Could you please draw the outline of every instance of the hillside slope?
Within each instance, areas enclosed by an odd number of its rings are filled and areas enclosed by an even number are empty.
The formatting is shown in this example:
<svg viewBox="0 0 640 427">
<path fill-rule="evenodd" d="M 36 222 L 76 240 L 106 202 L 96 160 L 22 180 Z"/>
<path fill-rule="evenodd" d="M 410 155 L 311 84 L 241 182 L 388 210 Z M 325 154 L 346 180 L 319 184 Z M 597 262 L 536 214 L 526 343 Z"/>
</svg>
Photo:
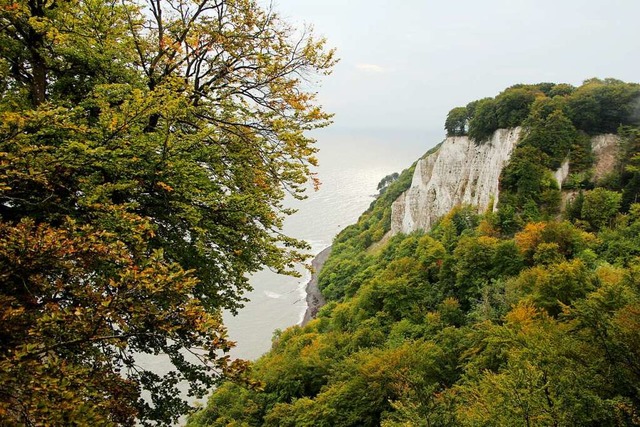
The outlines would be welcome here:
<svg viewBox="0 0 640 427">
<path fill-rule="evenodd" d="M 640 209 L 640 133 L 634 115 L 640 86 L 609 79 L 588 81 L 581 87 L 547 84 L 512 87 L 494 98 L 468 104 L 447 120 L 447 131 L 455 137 L 469 136 L 480 149 L 498 128 L 523 127 L 508 162 L 499 175 L 499 199 L 495 210 L 460 204 L 438 219 L 430 220 L 431 229 L 398 234 L 379 244 L 392 228 L 392 203 L 412 186 L 412 178 L 425 170 L 419 161 L 400 175 L 357 222 L 336 236 L 331 255 L 320 274 L 319 285 L 329 302 L 306 327 L 292 327 L 274 337 L 272 350 L 255 363 L 246 384 L 224 383 L 212 396 L 208 406 L 189 420 L 192 426 L 547 426 L 631 426 L 640 424 Z M 617 134 L 595 138 L 609 143 L 591 145 L 594 134 Z"/>
</svg>

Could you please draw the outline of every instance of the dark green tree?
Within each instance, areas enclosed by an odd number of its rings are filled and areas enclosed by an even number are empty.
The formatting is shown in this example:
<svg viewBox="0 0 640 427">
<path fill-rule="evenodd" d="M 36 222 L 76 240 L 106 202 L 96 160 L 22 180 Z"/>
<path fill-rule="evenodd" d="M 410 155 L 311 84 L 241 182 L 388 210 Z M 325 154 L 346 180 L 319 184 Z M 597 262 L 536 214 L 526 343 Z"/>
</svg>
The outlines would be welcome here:
<svg viewBox="0 0 640 427">
<path fill-rule="evenodd" d="M 379 191 L 379 194 L 383 194 L 391 183 L 398 179 L 399 175 L 399 173 L 395 172 L 386 176 L 379 182 L 377 186 L 377 190 Z"/>
<path fill-rule="evenodd" d="M 607 133 L 615 133 L 620 125 L 636 125 L 640 124 L 637 109 L 637 101 L 640 94 L 640 85 L 628 83 L 613 79 L 592 79 L 587 81 L 567 98 L 567 115 L 573 121 L 577 128 L 590 134 Z"/>
<path fill-rule="evenodd" d="M 578 133 L 570 120 L 559 110 L 555 110 L 545 117 L 534 115 L 527 120 L 527 127 L 528 131 L 521 141 L 521 145 L 530 145 L 539 149 L 549 156 L 550 161 L 546 166 L 556 170 L 560 165 L 568 156 L 571 149 L 578 139 Z"/>
<path fill-rule="evenodd" d="M 449 112 L 445 121 L 445 128 L 448 136 L 463 136 L 467 134 L 468 129 L 469 115 L 466 107 L 456 107 Z"/>
<path fill-rule="evenodd" d="M 470 117 L 468 133 L 471 138 L 480 143 L 487 139 L 499 128 L 495 101 L 490 98 L 486 98 L 477 102 L 473 108 L 473 113 Z"/>
<path fill-rule="evenodd" d="M 509 88 L 500 94 L 495 98 L 496 108 L 496 118 L 498 128 L 512 128 L 521 125 L 529 115 L 531 107 L 536 98 L 536 91 L 531 88 L 521 87 Z"/>
</svg>

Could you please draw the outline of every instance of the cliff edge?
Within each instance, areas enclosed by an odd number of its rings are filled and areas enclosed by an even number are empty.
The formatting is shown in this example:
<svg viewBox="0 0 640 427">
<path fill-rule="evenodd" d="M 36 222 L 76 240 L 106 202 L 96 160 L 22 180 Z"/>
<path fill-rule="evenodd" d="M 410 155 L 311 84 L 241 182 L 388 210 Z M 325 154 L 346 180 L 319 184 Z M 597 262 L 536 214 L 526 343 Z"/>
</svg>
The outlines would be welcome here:
<svg viewBox="0 0 640 427">
<path fill-rule="evenodd" d="M 430 230 L 434 223 L 456 206 L 467 204 L 477 207 L 479 213 L 489 208 L 494 209 L 497 205 L 499 193 L 499 180 L 502 170 L 508 163 L 522 132 L 521 126 L 510 129 L 498 129 L 489 140 L 481 144 L 477 144 L 467 136 L 453 136 L 445 139 L 438 150 L 424 157 L 417 162 L 410 187 L 392 203 L 390 236 L 400 233 L 409 233 L 419 230 Z M 598 181 L 613 170 L 618 159 L 619 151 L 619 136 L 612 134 L 603 134 L 592 137 L 591 142 L 592 151 L 595 158 L 592 180 Z M 570 174 L 570 163 L 568 157 L 554 174 L 560 188 Z"/>
<path fill-rule="evenodd" d="M 466 204 L 477 206 L 479 211 L 485 210 L 493 200 L 496 204 L 499 190 L 499 178 L 502 170 L 508 161 L 521 133 L 521 127 L 510 129 L 500 129 L 494 132 L 491 138 L 482 144 L 477 144 L 467 136 L 447 137 L 437 151 L 419 160 L 416 166 L 410 188 L 398 197 L 392 206 L 391 234 L 408 233 L 421 229 L 429 230 L 435 221 L 457 205 Z"/>
</svg>

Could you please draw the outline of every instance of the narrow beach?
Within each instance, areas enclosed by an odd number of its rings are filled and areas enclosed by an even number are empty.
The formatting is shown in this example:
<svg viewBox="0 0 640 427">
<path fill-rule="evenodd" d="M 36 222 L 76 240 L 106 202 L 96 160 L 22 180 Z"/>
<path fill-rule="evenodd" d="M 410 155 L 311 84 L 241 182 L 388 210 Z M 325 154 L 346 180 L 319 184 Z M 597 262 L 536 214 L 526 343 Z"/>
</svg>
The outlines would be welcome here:
<svg viewBox="0 0 640 427">
<path fill-rule="evenodd" d="M 316 256 L 312 261 L 313 272 L 311 278 L 306 286 L 306 299 L 307 307 L 302 321 L 300 325 L 303 326 L 315 317 L 319 309 L 325 304 L 325 300 L 318 287 L 318 275 L 321 269 L 328 257 L 331 251 L 331 246 L 329 246 L 316 255 Z"/>
</svg>

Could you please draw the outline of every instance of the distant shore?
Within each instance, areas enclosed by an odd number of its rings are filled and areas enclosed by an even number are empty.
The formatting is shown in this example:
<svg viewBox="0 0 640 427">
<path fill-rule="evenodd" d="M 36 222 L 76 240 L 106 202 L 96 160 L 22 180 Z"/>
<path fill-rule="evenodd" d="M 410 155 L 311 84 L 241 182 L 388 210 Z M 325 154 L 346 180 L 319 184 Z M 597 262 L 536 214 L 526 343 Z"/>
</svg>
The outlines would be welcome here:
<svg viewBox="0 0 640 427">
<path fill-rule="evenodd" d="M 314 319 L 318 311 L 326 302 L 318 287 L 318 275 L 329 255 L 331 251 L 331 246 L 329 246 L 316 255 L 316 256 L 312 261 L 312 266 L 313 270 L 311 278 L 307 284 L 305 289 L 306 291 L 306 299 L 307 307 L 302 322 L 299 324 L 302 326 L 306 325 L 310 320 Z"/>
</svg>

